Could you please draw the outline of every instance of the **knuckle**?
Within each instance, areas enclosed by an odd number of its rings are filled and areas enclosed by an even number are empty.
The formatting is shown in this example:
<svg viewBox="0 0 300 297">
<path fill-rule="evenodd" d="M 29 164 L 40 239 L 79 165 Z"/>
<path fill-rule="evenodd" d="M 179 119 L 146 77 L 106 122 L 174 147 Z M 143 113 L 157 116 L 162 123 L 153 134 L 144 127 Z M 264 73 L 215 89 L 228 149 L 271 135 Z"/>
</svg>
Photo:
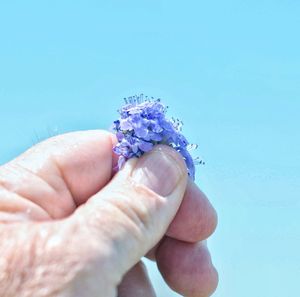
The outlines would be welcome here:
<svg viewBox="0 0 300 297">
<path fill-rule="evenodd" d="M 81 220 L 83 225 L 97 236 L 101 238 L 105 237 L 107 240 L 111 240 L 114 236 L 121 236 L 129 238 L 141 244 L 150 236 L 154 233 L 153 230 L 158 227 L 158 223 L 155 219 L 155 214 L 164 202 L 162 197 L 157 195 L 145 187 L 138 185 L 126 183 L 128 184 L 117 186 L 112 189 L 105 189 L 100 193 L 92 198 L 76 212 L 83 218 Z"/>
<path fill-rule="evenodd" d="M 118 187 L 120 189 L 112 193 L 113 198 L 109 198 L 110 203 L 119 210 L 121 215 L 125 216 L 130 224 L 142 234 L 143 238 L 151 231 L 155 224 L 155 215 L 161 207 L 164 202 L 163 198 L 153 192 L 146 187 L 142 185 L 133 183 L 134 182 L 128 183 L 127 181 L 126 185 Z"/>
</svg>

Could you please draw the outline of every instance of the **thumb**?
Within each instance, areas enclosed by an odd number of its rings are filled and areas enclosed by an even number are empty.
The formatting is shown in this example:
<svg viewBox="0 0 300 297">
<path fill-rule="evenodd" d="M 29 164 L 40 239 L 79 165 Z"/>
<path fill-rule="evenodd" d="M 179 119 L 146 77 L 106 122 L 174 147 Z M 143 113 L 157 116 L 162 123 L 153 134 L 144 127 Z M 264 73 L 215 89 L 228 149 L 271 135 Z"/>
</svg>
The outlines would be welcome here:
<svg viewBox="0 0 300 297">
<path fill-rule="evenodd" d="M 123 169 L 118 172 L 107 186 L 94 196 L 84 205 L 79 208 L 74 214 L 75 221 L 80 222 L 80 229 L 84 228 L 90 234 L 97 239 L 100 246 L 106 246 L 105 253 L 109 258 L 109 265 L 114 273 L 120 273 L 120 278 L 132 267 L 162 238 L 180 206 L 186 188 L 187 178 L 187 170 L 183 158 L 172 148 L 162 145 L 158 145 L 150 152 L 138 159 L 131 159 L 125 164 Z"/>
</svg>

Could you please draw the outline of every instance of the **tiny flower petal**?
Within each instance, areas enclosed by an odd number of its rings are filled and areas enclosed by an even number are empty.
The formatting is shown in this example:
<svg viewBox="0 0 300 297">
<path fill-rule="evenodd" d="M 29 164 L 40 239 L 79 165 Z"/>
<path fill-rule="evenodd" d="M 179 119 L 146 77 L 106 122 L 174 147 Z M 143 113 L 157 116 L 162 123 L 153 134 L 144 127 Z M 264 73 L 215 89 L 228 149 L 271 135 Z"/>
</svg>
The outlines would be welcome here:
<svg viewBox="0 0 300 297">
<path fill-rule="evenodd" d="M 126 158 L 125 157 L 121 155 L 118 160 L 118 168 L 121 169 L 124 165 L 126 161 Z"/>
<path fill-rule="evenodd" d="M 143 141 L 139 144 L 139 148 L 144 152 L 148 152 L 153 148 L 153 144 L 150 142 Z"/>
<path fill-rule="evenodd" d="M 121 119 L 120 122 L 120 129 L 123 130 L 131 130 L 133 129 L 132 124 L 128 119 Z"/>
</svg>

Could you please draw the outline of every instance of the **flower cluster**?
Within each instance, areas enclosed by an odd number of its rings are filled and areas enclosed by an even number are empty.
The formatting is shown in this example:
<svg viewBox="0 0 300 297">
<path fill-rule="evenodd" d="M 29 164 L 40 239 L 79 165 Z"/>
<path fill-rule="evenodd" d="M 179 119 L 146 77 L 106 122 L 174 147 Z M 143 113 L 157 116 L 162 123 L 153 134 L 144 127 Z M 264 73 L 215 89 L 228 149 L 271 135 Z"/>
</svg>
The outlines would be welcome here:
<svg viewBox="0 0 300 297">
<path fill-rule="evenodd" d="M 199 164 L 204 163 L 199 159 L 193 159 L 188 151 L 197 148 L 197 145 L 189 144 L 186 138 L 181 133 L 182 122 L 174 119 L 168 120 L 165 115 L 167 107 L 163 105 L 159 99 L 154 100 L 153 98 L 149 99 L 141 95 L 139 96 L 135 96 L 124 99 L 126 104 L 119 110 L 120 118 L 113 123 L 113 129 L 116 134 L 118 141 L 117 145 L 113 149 L 116 154 L 119 155 L 118 168 L 120 169 L 123 165 L 125 161 L 133 157 L 139 157 L 145 153 L 150 151 L 155 144 L 163 144 L 171 146 L 182 155 L 186 163 L 188 174 L 194 181 L 195 177 L 195 164 Z"/>
</svg>

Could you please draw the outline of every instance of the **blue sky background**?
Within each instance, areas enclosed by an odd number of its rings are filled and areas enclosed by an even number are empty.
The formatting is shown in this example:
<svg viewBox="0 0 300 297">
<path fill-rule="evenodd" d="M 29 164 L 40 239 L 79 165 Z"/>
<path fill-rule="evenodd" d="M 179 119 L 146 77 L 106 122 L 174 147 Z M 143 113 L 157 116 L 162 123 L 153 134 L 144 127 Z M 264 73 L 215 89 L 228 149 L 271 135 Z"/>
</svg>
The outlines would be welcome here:
<svg viewBox="0 0 300 297">
<path fill-rule="evenodd" d="M 219 212 L 219 228 L 209 243 L 215 263 L 220 273 L 220 285 L 214 297 L 251 297 L 255 296 L 290 297 L 299 296 L 300 254 L 300 139 L 299 135 L 300 119 L 300 2 L 295 0 L 209 1 L 132 1 L 0 1 L 0 134 L 2 138 L 0 150 L 0 163 L 4 162 L 15 156 L 37 141 L 52 134 L 81 129 L 107 128 L 116 116 L 123 97 L 141 93 L 161 98 L 170 106 L 169 113 L 185 122 L 184 132 L 191 141 L 199 144 L 199 152 L 206 161 L 206 166 L 198 168 L 197 182 L 208 195 Z M 151 273 L 158 289 L 158 296 L 174 296 L 161 282 L 151 264 Z"/>
</svg>

